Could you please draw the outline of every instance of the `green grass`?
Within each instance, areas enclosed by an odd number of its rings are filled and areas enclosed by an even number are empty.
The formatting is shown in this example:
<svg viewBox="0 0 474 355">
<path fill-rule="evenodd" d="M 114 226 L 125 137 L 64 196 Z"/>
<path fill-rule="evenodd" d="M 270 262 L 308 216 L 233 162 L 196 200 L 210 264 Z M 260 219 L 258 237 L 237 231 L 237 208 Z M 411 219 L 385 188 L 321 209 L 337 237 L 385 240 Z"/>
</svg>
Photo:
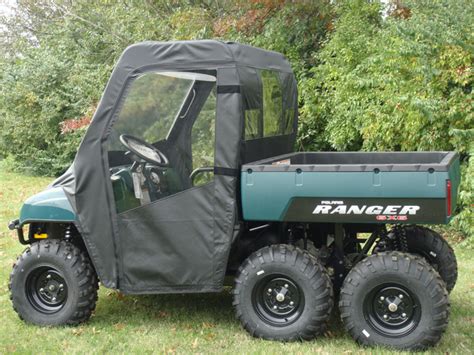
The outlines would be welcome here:
<svg viewBox="0 0 474 355">
<path fill-rule="evenodd" d="M 41 190 L 51 181 L 47 178 L 30 177 L 2 171 L 0 166 L 0 260 L 1 264 L 0 285 L 0 353 L 12 352 L 43 353 L 71 352 L 78 353 L 102 352 L 145 353 L 157 352 L 164 353 L 301 353 L 325 353 L 329 354 L 350 353 L 391 353 L 383 349 L 365 349 L 357 346 L 343 330 L 337 314 L 334 314 L 326 336 L 304 343 L 282 343 L 253 339 L 242 329 L 234 317 L 229 289 L 219 294 L 134 296 L 126 296 L 101 287 L 96 312 L 88 323 L 78 327 L 43 328 L 23 323 L 12 310 L 7 283 L 12 264 L 24 247 L 17 242 L 16 234 L 6 229 L 7 220 L 17 218 L 21 204 L 27 197 Z M 438 346 L 432 349 L 431 353 L 468 353 L 474 350 L 474 280 L 472 276 L 474 269 L 474 252 L 455 246 L 460 272 L 458 283 L 451 295 L 451 317 L 448 329 Z"/>
</svg>

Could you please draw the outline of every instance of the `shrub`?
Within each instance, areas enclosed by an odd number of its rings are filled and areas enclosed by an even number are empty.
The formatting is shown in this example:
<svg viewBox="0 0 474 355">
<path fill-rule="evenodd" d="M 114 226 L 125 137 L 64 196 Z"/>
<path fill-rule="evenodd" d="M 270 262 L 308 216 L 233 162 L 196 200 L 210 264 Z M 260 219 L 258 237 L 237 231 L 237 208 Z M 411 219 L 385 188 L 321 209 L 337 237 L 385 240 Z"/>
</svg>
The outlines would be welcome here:
<svg viewBox="0 0 474 355">
<path fill-rule="evenodd" d="M 335 150 L 456 150 L 461 154 L 463 177 L 460 196 L 460 212 L 455 224 L 468 235 L 472 235 L 473 228 L 472 209 L 473 180 L 472 169 L 473 133 L 474 113 L 472 85 L 474 76 L 473 67 L 473 32 L 465 30 L 473 25 L 474 2 L 467 0 L 451 0 L 436 2 L 426 0 L 405 2 L 404 11 L 396 8 L 385 20 L 380 15 L 382 9 L 380 3 L 353 0 L 341 3 L 334 31 L 327 41 L 322 51 L 316 54 L 322 64 L 312 69 L 312 77 L 302 82 L 305 104 L 302 109 L 301 132 L 298 142 L 306 149 L 323 149 L 328 147 Z"/>
</svg>

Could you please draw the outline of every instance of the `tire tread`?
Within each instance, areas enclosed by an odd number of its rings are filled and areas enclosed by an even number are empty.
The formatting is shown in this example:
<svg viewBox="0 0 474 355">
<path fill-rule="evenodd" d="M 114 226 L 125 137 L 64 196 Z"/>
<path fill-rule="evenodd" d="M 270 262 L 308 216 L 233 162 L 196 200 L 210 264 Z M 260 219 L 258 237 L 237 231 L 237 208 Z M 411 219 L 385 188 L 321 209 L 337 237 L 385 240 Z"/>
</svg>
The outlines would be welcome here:
<svg viewBox="0 0 474 355">
<path fill-rule="evenodd" d="M 434 302 L 433 313 L 431 317 L 431 324 L 419 338 L 417 342 L 409 344 L 408 343 L 390 344 L 394 347 L 405 350 L 423 350 L 437 343 L 446 329 L 448 324 L 449 312 L 449 304 L 448 293 L 443 280 L 430 264 L 423 258 L 419 256 L 395 251 L 396 252 L 384 252 L 372 255 L 355 265 L 345 279 L 341 293 L 339 304 L 341 318 L 345 328 L 354 339 L 363 345 L 385 345 L 374 342 L 373 337 L 366 338 L 361 336 L 359 327 L 355 326 L 358 321 L 351 310 L 362 305 L 358 305 L 354 304 L 352 299 L 360 283 L 355 281 L 364 280 L 365 275 L 369 275 L 373 272 L 367 273 L 371 265 L 378 265 L 381 272 L 383 269 L 383 265 L 387 265 L 389 269 L 402 271 L 407 277 L 418 279 L 424 283 L 429 291 L 430 296 Z"/>
<path fill-rule="evenodd" d="M 325 269 L 314 256 L 303 250 L 291 245 L 280 244 L 262 248 L 248 257 L 239 268 L 233 292 L 233 302 L 236 316 L 245 330 L 254 337 L 284 341 L 310 340 L 319 335 L 324 333 L 333 305 L 333 292 L 331 280 Z M 255 269 L 257 265 L 262 266 L 266 265 L 268 259 L 272 263 L 286 264 L 298 269 L 306 278 L 313 290 L 317 291 L 316 299 L 319 299 L 319 304 L 310 320 L 302 330 L 285 336 L 269 336 L 263 332 L 260 328 L 245 318 L 240 299 L 241 292 L 249 275 L 248 269 Z"/>
<path fill-rule="evenodd" d="M 56 239 L 46 240 L 33 243 L 31 246 L 27 247 L 17 259 L 10 274 L 8 286 L 10 293 L 10 299 L 12 302 L 14 311 L 17 313 L 20 319 L 25 320 L 25 318 L 21 313 L 15 303 L 12 291 L 12 285 L 16 276 L 21 270 L 23 263 L 29 258 L 39 257 L 46 254 L 61 255 L 64 260 L 69 263 L 69 267 L 72 269 L 80 289 L 79 294 L 80 296 L 76 304 L 76 309 L 71 318 L 67 320 L 64 324 L 69 325 L 76 325 L 87 321 L 91 316 L 95 309 L 98 296 L 98 280 L 94 269 L 89 258 L 86 253 L 68 241 Z"/>
</svg>

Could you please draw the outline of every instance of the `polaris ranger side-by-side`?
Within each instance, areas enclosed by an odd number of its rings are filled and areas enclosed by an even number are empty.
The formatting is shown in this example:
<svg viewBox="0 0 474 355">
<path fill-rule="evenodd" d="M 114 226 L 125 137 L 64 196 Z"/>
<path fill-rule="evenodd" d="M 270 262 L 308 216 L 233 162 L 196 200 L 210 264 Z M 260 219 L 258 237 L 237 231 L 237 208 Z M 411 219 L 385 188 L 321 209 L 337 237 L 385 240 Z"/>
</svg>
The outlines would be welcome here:
<svg viewBox="0 0 474 355">
<path fill-rule="evenodd" d="M 360 343 L 418 350 L 436 344 L 447 326 L 449 309 L 448 293 L 456 283 L 457 267 L 453 250 L 437 232 L 415 224 L 448 224 L 455 209 L 460 176 L 458 155 L 452 152 L 388 152 L 380 153 L 294 152 L 298 118 L 296 81 L 288 61 L 277 53 L 234 43 L 214 41 L 185 41 L 181 42 L 144 42 L 127 47 L 115 68 L 71 167 L 44 191 L 28 199 L 10 228 L 17 230 L 20 242 L 29 246 L 15 264 L 9 280 L 13 307 L 23 320 L 40 325 L 76 324 L 88 320 L 96 305 L 98 282 L 127 294 L 220 292 L 228 279 L 234 282 L 233 303 L 242 326 L 253 336 L 278 340 L 308 340 L 323 333 L 337 294 L 342 321 L 350 334 Z"/>
</svg>

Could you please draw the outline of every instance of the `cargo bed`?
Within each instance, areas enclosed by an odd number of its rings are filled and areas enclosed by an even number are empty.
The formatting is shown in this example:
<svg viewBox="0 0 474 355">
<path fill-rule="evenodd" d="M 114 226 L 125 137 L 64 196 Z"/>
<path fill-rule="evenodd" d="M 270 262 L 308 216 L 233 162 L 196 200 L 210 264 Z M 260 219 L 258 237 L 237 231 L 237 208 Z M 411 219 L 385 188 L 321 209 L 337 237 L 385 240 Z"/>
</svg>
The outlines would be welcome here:
<svg viewBox="0 0 474 355">
<path fill-rule="evenodd" d="M 350 152 L 299 152 L 275 157 L 242 165 L 241 176 L 242 211 L 245 220 L 278 221 L 330 222 L 349 223 L 386 223 L 391 221 L 398 223 L 448 223 L 456 204 L 456 194 L 459 183 L 459 159 L 455 152 L 378 152 L 372 153 Z"/>
</svg>

